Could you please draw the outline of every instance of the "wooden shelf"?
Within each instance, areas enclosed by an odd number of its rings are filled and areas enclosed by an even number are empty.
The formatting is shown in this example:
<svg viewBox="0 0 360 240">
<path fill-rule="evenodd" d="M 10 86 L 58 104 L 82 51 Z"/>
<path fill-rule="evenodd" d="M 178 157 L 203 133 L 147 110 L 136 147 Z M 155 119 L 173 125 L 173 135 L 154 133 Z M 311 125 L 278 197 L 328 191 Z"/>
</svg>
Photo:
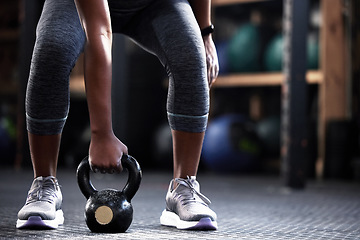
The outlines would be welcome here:
<svg viewBox="0 0 360 240">
<path fill-rule="evenodd" d="M 258 73 L 236 74 L 230 74 L 222 76 L 219 76 L 215 83 L 214 83 L 213 87 L 250 87 L 259 86 L 257 87 L 264 86 L 280 86 L 283 81 L 283 74 L 280 72 L 275 72 L 273 73 Z M 320 84 L 323 80 L 323 75 L 321 71 L 308 71 L 306 75 L 306 79 L 309 84 Z"/>
<path fill-rule="evenodd" d="M 244 3 L 259 2 L 270 1 L 268 0 L 212 0 L 212 5 L 214 6 L 218 6 L 234 4 Z"/>
<path fill-rule="evenodd" d="M 283 74 L 280 72 L 269 72 L 267 73 L 247 73 L 241 74 L 243 73 L 234 74 L 220 75 L 216 81 L 213 86 L 216 87 L 247 87 L 276 86 L 280 86 L 283 81 Z M 323 81 L 323 73 L 318 70 L 312 70 L 307 72 L 306 77 L 306 81 L 310 84 L 321 84 Z M 271 0 L 212 0 L 212 5 L 216 7 L 217 6 L 246 3 L 270 1 Z"/>
</svg>

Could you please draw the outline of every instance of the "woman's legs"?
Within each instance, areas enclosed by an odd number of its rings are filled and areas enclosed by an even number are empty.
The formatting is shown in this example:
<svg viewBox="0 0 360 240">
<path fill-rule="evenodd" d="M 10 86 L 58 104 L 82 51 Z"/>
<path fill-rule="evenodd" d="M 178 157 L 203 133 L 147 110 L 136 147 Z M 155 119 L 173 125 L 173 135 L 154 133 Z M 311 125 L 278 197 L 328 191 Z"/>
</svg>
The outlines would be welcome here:
<svg viewBox="0 0 360 240">
<path fill-rule="evenodd" d="M 54 0 L 45 0 L 43 11 L 37 27 L 37 35 L 32 58 L 26 96 L 26 118 L 30 149 L 35 178 L 32 184 L 25 203 L 18 213 L 17 228 L 46 228 L 56 228 L 64 222 L 62 207 L 62 195 L 56 177 L 56 173 L 61 134 L 67 117 L 69 106 L 69 79 L 70 73 L 83 47 L 85 36 L 79 20 L 73 0 L 62 1 Z"/>
<path fill-rule="evenodd" d="M 169 77 L 169 87 L 167 104 L 168 118 L 173 135 L 174 169 L 174 178 L 191 176 L 195 176 L 197 172 L 205 129 L 206 129 L 209 106 L 209 91 L 206 72 L 205 52 L 200 31 L 195 18 L 187 1 L 154 1 L 153 5 L 145 9 L 136 17 L 129 24 L 123 31 L 128 35 L 136 42 L 145 49 L 157 56 L 165 67 Z"/>
<path fill-rule="evenodd" d="M 168 119 L 172 132 L 173 144 L 174 178 L 171 182 L 166 197 L 166 208 L 159 219 L 162 225 L 176 227 L 180 229 L 205 229 L 212 230 L 217 228 L 216 215 L 208 206 L 210 202 L 200 191 L 200 187 L 196 179 L 204 135 L 207 123 L 209 107 L 209 89 L 207 77 L 204 43 L 197 23 L 190 6 L 187 0 L 155 0 L 151 6 L 143 10 L 125 29 L 125 33 L 131 37 L 140 45 L 157 56 L 165 67 L 169 77 L 169 86 L 167 102 L 167 109 Z"/>
<path fill-rule="evenodd" d="M 26 97 L 26 115 L 30 149 L 34 172 L 34 177 L 45 176 L 56 176 L 56 171 L 61 137 L 61 133 L 67 117 L 69 106 L 69 79 L 70 73 L 82 49 L 85 40 L 85 36 L 80 23 L 73 0 L 64 1 L 50 0 L 46 0 L 44 6 L 42 14 L 37 27 L 37 36 L 32 59 Z"/>
</svg>

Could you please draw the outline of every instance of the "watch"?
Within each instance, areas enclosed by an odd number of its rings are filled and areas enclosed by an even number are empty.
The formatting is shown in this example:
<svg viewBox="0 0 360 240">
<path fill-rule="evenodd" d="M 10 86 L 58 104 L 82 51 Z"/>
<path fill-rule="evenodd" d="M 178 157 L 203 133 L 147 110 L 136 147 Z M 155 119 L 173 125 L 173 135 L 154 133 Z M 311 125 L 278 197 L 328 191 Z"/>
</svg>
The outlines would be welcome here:
<svg viewBox="0 0 360 240">
<path fill-rule="evenodd" d="M 201 29 L 201 34 L 204 38 L 204 36 L 208 36 L 210 34 L 214 32 L 214 26 L 212 23 L 211 25 L 205 28 Z"/>
</svg>

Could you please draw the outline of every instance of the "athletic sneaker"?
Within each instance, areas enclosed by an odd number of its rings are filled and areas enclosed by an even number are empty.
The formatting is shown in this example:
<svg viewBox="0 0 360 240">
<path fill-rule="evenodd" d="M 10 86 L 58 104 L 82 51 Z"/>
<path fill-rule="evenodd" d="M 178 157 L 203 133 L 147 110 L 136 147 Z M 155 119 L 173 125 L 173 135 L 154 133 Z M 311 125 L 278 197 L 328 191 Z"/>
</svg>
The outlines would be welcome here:
<svg viewBox="0 0 360 240">
<path fill-rule="evenodd" d="M 193 176 L 186 179 L 177 178 L 171 181 L 166 197 L 166 209 L 162 213 L 160 220 L 161 225 L 175 227 L 179 229 L 194 230 L 217 230 L 216 214 L 207 206 L 210 204 L 210 200 L 202 194 L 200 192 L 200 187 L 195 176 Z M 174 190 L 174 180 L 179 184 Z"/>
<path fill-rule="evenodd" d="M 22 208 L 18 213 L 18 219 L 16 225 L 17 228 L 22 229 L 55 229 L 64 222 L 63 211 L 61 210 L 62 198 L 62 194 L 57 179 L 52 176 L 47 177 L 39 177 L 34 180 L 30 189 L 28 193 L 27 199 L 25 204 Z"/>
</svg>

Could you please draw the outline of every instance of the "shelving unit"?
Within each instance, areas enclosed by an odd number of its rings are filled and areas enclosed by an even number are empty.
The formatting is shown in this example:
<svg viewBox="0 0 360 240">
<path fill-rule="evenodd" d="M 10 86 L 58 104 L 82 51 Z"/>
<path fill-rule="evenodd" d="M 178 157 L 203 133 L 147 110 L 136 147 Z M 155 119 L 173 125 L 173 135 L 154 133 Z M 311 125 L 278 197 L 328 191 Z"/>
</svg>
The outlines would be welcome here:
<svg viewBox="0 0 360 240">
<path fill-rule="evenodd" d="M 21 1 L 15 0 L 2 0 L 0 3 L 0 108 L 0 115 L 2 123 L 6 122 L 7 128 L 2 124 L 1 129 L 1 141 L 0 145 L 1 159 L 1 165 L 8 165 L 12 164 L 16 155 L 16 134 L 18 121 L 17 120 L 17 113 L 19 106 L 19 77 L 18 70 L 20 58 L 17 53 L 20 43 L 20 27 L 18 8 Z"/>
<path fill-rule="evenodd" d="M 16 47 L 15 47 L 18 42 L 20 34 L 20 31 L 17 29 L 7 29 L 3 30 L 0 30 L 0 44 L 4 44 L 4 46 L 9 46 L 14 49 L 16 49 Z M 2 81 L 7 81 L 5 85 L 4 82 L 1 83 L 0 91 L 0 95 L 1 97 L 5 97 L 16 98 L 17 93 L 18 89 L 18 85 L 16 81 L 15 80 L 5 79 L 1 79 Z M 8 70 L 10 69 L 5 69 Z"/>
<path fill-rule="evenodd" d="M 323 168 L 325 156 L 325 151 L 326 127 L 329 121 L 346 119 L 348 114 L 346 110 L 347 101 L 346 96 L 346 57 L 345 53 L 346 45 L 343 23 L 343 1 L 339 0 L 334 0 L 330 1 L 324 0 L 319 0 L 321 9 L 322 23 L 320 33 L 320 38 L 321 52 L 319 61 L 320 65 L 319 70 L 315 71 L 308 71 L 306 75 L 307 84 L 318 84 L 319 101 L 318 104 L 319 108 L 318 117 L 318 158 L 316 166 L 317 176 L 321 178 L 323 174 Z M 269 73 L 233 74 L 219 76 L 216 82 L 213 86 L 216 88 L 223 87 L 248 87 L 281 86 L 284 78 L 282 72 L 274 73 Z M 226 5 L 270 1 L 272 0 L 212 0 L 212 6 L 217 7 Z"/>
<path fill-rule="evenodd" d="M 271 72 L 267 73 L 262 73 L 240 74 L 230 74 L 219 76 L 217 80 L 214 84 L 214 87 L 245 87 L 250 86 L 248 87 L 265 86 L 280 86 L 283 81 L 283 74 L 276 72 Z M 308 71 L 306 76 L 308 84 L 321 84 L 323 80 L 323 75 L 321 71 L 312 70 L 314 71 Z"/>
</svg>

